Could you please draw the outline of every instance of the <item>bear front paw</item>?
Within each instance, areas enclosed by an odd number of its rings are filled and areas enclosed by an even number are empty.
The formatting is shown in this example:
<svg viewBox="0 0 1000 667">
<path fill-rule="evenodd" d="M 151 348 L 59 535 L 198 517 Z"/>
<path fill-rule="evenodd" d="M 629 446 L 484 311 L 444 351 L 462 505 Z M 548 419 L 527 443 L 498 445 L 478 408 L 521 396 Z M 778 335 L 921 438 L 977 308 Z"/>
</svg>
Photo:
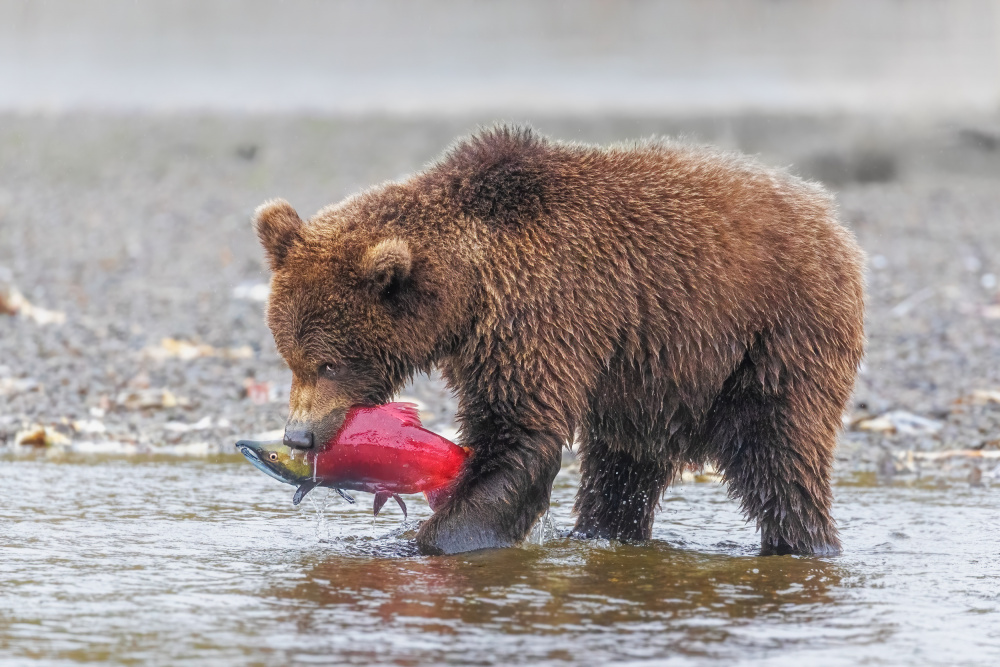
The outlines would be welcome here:
<svg viewBox="0 0 1000 667">
<path fill-rule="evenodd" d="M 416 537 L 417 546 L 424 555 L 443 555 L 461 553 L 485 549 L 503 548 L 513 546 L 516 542 L 502 536 L 488 526 L 481 525 L 454 517 L 434 516 L 421 526 Z"/>
</svg>

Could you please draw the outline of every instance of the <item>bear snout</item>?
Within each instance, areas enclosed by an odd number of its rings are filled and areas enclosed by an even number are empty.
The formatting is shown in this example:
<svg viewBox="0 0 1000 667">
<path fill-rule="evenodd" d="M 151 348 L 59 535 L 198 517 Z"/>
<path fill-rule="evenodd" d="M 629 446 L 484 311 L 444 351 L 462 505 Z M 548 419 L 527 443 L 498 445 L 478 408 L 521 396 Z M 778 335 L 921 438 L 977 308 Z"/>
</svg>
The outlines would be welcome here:
<svg viewBox="0 0 1000 667">
<path fill-rule="evenodd" d="M 293 413 L 287 421 L 284 431 L 283 442 L 288 447 L 301 450 L 310 450 L 323 447 L 336 436 L 346 417 L 347 408 L 334 408 L 321 417 L 316 418 L 309 414 Z"/>
<path fill-rule="evenodd" d="M 289 447 L 296 449 L 308 450 L 314 448 L 314 435 L 312 431 L 300 428 L 291 428 L 286 427 L 283 438 L 283 444 Z"/>
</svg>

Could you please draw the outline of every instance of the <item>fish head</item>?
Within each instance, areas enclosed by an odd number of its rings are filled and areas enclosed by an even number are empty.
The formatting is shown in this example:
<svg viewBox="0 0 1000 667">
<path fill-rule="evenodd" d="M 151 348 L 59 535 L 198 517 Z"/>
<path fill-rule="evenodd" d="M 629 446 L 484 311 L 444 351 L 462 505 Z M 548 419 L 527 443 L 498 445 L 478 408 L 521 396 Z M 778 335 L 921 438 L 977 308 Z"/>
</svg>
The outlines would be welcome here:
<svg viewBox="0 0 1000 667">
<path fill-rule="evenodd" d="M 296 485 L 311 478 L 313 471 L 312 455 L 301 452 L 284 444 L 280 441 L 258 441 L 242 440 L 236 443 L 237 448 L 253 465 L 266 474 L 285 483 Z"/>
</svg>

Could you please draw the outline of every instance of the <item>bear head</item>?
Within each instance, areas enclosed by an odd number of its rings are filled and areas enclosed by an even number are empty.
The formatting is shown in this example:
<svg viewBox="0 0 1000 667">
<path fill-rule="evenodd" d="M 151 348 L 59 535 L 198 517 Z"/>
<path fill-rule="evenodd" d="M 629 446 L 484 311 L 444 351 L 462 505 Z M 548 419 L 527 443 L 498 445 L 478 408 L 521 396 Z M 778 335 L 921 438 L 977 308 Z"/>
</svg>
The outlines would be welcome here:
<svg viewBox="0 0 1000 667">
<path fill-rule="evenodd" d="M 266 317 L 278 350 L 293 373 L 289 416 L 285 432 L 285 444 L 304 449 L 322 445 L 335 435 L 352 405 L 373 405 L 387 402 L 416 371 L 428 371 L 453 340 L 468 314 L 469 280 L 460 252 L 450 246 L 437 219 L 444 214 L 427 205 L 415 191 L 392 183 L 323 210 L 306 223 L 285 200 L 266 201 L 255 213 L 254 224 L 273 274 Z"/>
<path fill-rule="evenodd" d="M 458 142 L 438 163 L 404 181 L 378 186 L 323 210 L 306 223 L 285 200 L 272 200 L 256 210 L 254 224 L 273 273 L 267 316 L 278 350 L 294 373 L 285 443 L 302 448 L 321 445 L 334 436 L 350 406 L 386 403 L 416 371 L 428 371 L 438 361 L 466 345 L 474 322 L 489 330 L 489 309 L 484 309 L 492 255 L 503 254 L 523 244 L 518 239 L 525 226 L 545 215 L 558 172 L 546 166 L 556 148 L 526 129 L 498 125 Z"/>
</svg>

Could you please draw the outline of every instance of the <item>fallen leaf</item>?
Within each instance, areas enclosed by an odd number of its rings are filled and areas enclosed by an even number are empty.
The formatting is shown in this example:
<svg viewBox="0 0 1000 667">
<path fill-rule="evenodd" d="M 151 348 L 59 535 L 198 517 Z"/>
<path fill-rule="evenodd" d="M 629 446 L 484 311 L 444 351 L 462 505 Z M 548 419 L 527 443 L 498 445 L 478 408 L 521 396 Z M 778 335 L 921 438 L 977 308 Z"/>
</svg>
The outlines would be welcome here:
<svg viewBox="0 0 1000 667">
<path fill-rule="evenodd" d="M 247 345 L 231 348 L 216 348 L 210 345 L 171 338 L 162 338 L 159 346 L 146 348 L 143 352 L 149 358 L 160 360 L 172 358 L 184 360 L 191 360 L 206 357 L 215 357 L 227 359 L 244 359 L 253 358 L 254 354 L 252 348 Z"/>
<path fill-rule="evenodd" d="M 14 442 L 15 446 L 46 447 L 57 445 L 67 445 L 70 441 L 66 436 L 53 429 L 38 425 L 33 425 L 25 429 L 20 431 L 15 434 Z"/>
<path fill-rule="evenodd" d="M 719 482 L 723 481 L 723 476 L 714 467 L 711 463 L 706 463 L 702 465 L 693 464 L 685 466 L 681 473 L 681 481 L 685 483 L 690 483 L 695 482 L 699 483 L 712 482 Z"/>
<path fill-rule="evenodd" d="M 176 407 L 186 407 L 191 403 L 186 399 L 177 397 L 167 389 L 144 389 L 140 390 L 131 390 L 120 393 L 116 399 L 117 404 L 130 410 L 153 409 L 166 409 Z"/>
<path fill-rule="evenodd" d="M 0 378 L 0 396 L 11 396 L 32 391 L 40 387 L 39 383 L 31 378 Z"/>
<path fill-rule="evenodd" d="M 75 432 L 79 433 L 90 434 L 102 433 L 106 432 L 106 427 L 104 423 L 97 419 L 91 419 L 87 420 L 77 420 L 72 422 L 71 424 Z"/>
<path fill-rule="evenodd" d="M 895 424 L 890 420 L 884 417 L 877 417 L 859 421 L 856 425 L 859 430 L 875 432 L 895 432 L 896 428 Z"/>
<path fill-rule="evenodd" d="M 953 458 L 992 459 L 1000 459 L 1000 450 L 963 449 L 961 450 L 950 450 L 926 452 L 920 451 L 905 451 L 896 453 L 897 458 L 906 458 L 932 461 Z"/>
<path fill-rule="evenodd" d="M 287 401 L 290 393 L 290 386 L 286 384 L 276 384 L 266 381 L 258 381 L 252 377 L 248 377 L 244 381 L 243 385 L 244 389 L 244 395 L 255 404 L 260 405 L 276 402 Z"/>
<path fill-rule="evenodd" d="M 0 284 L 0 314 L 12 316 L 17 315 L 20 309 L 23 298 L 17 290 L 11 286 Z"/>
<path fill-rule="evenodd" d="M 856 427 L 860 430 L 884 433 L 898 433 L 906 435 L 915 435 L 932 434 L 938 432 L 943 426 L 942 422 L 925 418 L 902 410 L 896 410 L 871 419 L 866 419 L 858 422 Z"/>
<path fill-rule="evenodd" d="M 50 310 L 35 306 L 29 302 L 17 288 L 9 284 L 0 284 L 0 314 L 23 317 L 31 320 L 40 325 L 55 324 L 63 324 L 66 319 L 65 314 L 59 311 Z"/>
<path fill-rule="evenodd" d="M 980 404 L 986 404 L 993 403 L 1000 404 L 1000 390 L 975 390 L 969 395 L 973 402 Z"/>
<path fill-rule="evenodd" d="M 262 405 L 271 402 L 272 387 L 269 382 L 259 382 L 251 378 L 244 379 L 244 388 L 248 399 L 256 405 Z"/>
</svg>

